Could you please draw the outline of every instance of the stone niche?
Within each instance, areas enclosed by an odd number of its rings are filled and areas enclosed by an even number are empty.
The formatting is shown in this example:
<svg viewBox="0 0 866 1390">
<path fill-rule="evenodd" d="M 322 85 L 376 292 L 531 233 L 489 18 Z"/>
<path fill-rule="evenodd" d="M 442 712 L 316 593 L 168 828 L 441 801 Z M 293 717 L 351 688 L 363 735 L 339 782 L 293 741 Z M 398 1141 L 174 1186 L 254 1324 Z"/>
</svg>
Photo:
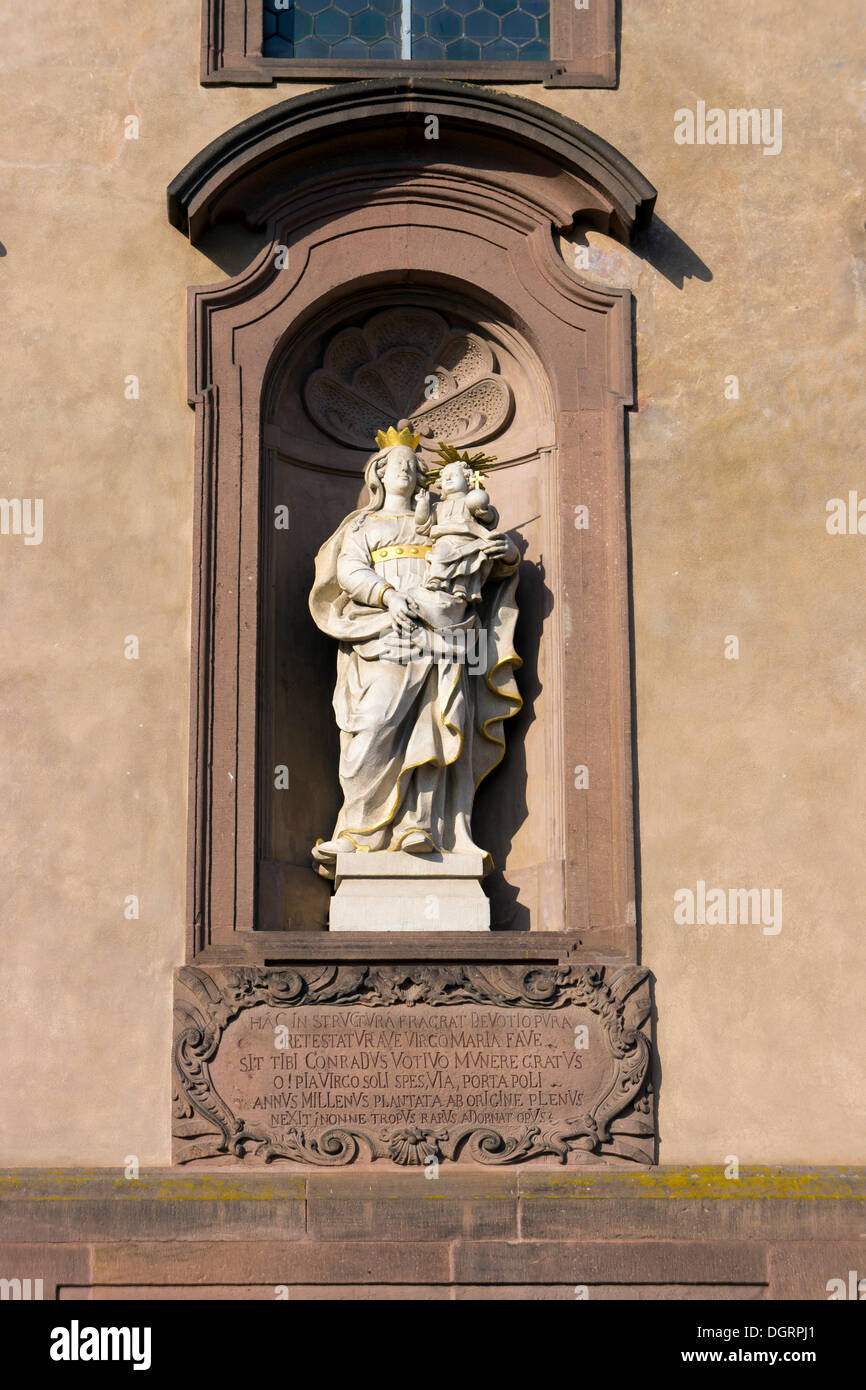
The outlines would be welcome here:
<svg viewBox="0 0 866 1390">
<path fill-rule="evenodd" d="M 553 407 L 549 382 L 537 356 L 521 334 L 465 291 L 414 284 L 359 292 L 323 311 L 272 363 L 264 404 L 263 518 L 272 517 L 280 504 L 289 509 L 289 533 L 262 526 L 261 548 L 259 781 L 260 785 L 257 928 L 308 930 L 325 927 L 329 886 L 309 873 L 310 845 L 334 823 L 339 806 L 338 739 L 331 702 L 335 669 L 334 646 L 311 622 L 307 602 L 315 552 L 345 514 L 361 503 L 363 468 L 384 420 L 407 418 L 421 435 L 421 456 L 433 451 L 439 438 L 472 450 L 482 447 L 498 459 L 490 484 L 505 527 L 512 527 L 521 546 L 520 609 L 516 645 L 524 664 L 518 677 L 524 706 L 507 726 L 507 756 L 478 790 L 474 818 L 476 838 L 489 851 L 496 866 L 486 881 L 494 928 L 564 930 L 566 848 L 561 817 L 562 786 L 552 795 L 550 768 L 560 765 L 565 713 L 555 696 L 561 654 L 551 583 L 561 512 L 554 461 Z M 289 787 L 276 787 L 273 768 L 289 765 Z M 425 383 L 437 377 L 437 398 L 425 401 Z"/>
<path fill-rule="evenodd" d="M 233 279 L 190 291 L 190 398 L 198 423 L 190 802 L 188 963 L 176 977 L 175 1154 L 177 1163 L 383 1164 L 652 1162 L 654 1138 L 649 972 L 638 963 L 634 879 L 624 411 L 633 401 L 630 293 L 586 285 L 559 256 L 556 236 L 582 219 L 625 241 L 651 217 L 655 191 L 625 159 L 589 131 L 532 103 L 451 82 L 414 80 L 348 85 L 283 102 L 244 122 L 197 156 L 169 187 L 170 220 L 217 260 L 255 242 Z M 492 498 L 519 552 L 519 713 L 509 721 L 504 759 L 477 789 L 471 831 L 495 865 L 482 881 L 492 930 L 375 931 L 327 928 L 331 885 L 314 871 L 309 848 L 329 833 L 341 800 L 334 712 L 335 646 L 312 622 L 307 602 L 317 549 L 366 495 L 363 474 L 378 429 L 407 420 L 426 461 L 441 441 L 496 456 Z"/>
</svg>

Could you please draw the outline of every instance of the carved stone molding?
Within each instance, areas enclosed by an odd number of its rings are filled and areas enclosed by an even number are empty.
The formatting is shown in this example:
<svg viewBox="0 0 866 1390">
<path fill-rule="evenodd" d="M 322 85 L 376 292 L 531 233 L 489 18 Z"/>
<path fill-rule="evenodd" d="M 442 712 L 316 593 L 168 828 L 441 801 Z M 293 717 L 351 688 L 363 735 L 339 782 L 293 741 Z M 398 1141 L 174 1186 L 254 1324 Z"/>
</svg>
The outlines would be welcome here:
<svg viewBox="0 0 866 1390">
<path fill-rule="evenodd" d="M 459 446 L 484 442 L 495 436 L 507 422 L 514 402 L 510 386 L 497 372 L 493 351 L 477 334 L 451 328 L 441 313 L 419 308 L 394 308 L 372 315 L 362 327 L 347 328 L 335 334 L 325 350 L 322 368 L 312 374 L 305 388 L 305 403 L 314 422 L 331 437 L 357 448 L 369 449 L 383 420 L 406 418 L 425 441 L 443 438 Z"/>
<path fill-rule="evenodd" d="M 288 193 L 305 194 L 305 185 L 315 185 L 309 215 L 319 219 L 341 183 L 346 207 L 356 207 L 368 187 L 368 171 L 387 167 L 392 201 L 398 202 L 411 191 L 400 187 L 393 174 L 407 165 L 437 167 L 440 180 L 456 173 L 460 203 L 468 209 L 478 196 L 472 185 L 480 143 L 496 146 L 496 158 L 485 163 L 483 184 L 490 193 L 499 190 L 499 215 L 509 217 L 509 202 L 522 203 L 527 194 L 565 229 L 577 215 L 587 217 L 609 234 L 626 241 L 652 217 L 657 191 L 623 154 L 584 126 L 534 102 L 453 80 L 408 76 L 321 89 L 272 105 L 224 133 L 196 155 L 168 186 L 169 221 L 196 241 L 207 226 L 237 215 L 251 226 L 264 226 Z M 439 139 L 425 139 L 425 123 L 431 115 L 439 121 Z M 345 141 L 345 160 L 338 145 Z"/>
<path fill-rule="evenodd" d="M 184 968 L 177 973 L 174 1050 L 174 1162 L 250 1160 L 268 1163 L 278 1159 L 325 1167 L 386 1160 L 403 1167 L 442 1161 L 498 1165 L 552 1157 L 565 1164 L 579 1152 L 652 1163 L 654 1123 L 649 1071 L 651 1051 L 646 1025 L 651 1009 L 648 970 L 638 967 L 621 968 L 609 977 L 605 967 L 447 966 L 341 966 L 325 964 L 301 968 Z M 278 1137 L 263 1124 L 237 1112 L 216 1086 L 211 1071 L 224 1046 L 233 1057 L 244 1040 L 225 1041 L 228 1028 L 248 1010 L 257 1011 L 264 1061 L 281 1058 L 273 1049 L 273 1029 L 300 1009 L 317 1013 L 349 1005 L 376 1010 L 398 1008 L 401 1036 L 408 1039 L 420 1005 L 454 1009 L 468 1004 L 502 1012 L 472 1013 L 471 1018 L 487 1050 L 466 1053 L 480 1068 L 503 1047 L 514 1051 L 515 1076 L 524 1060 L 533 1063 L 524 1010 L 547 1016 L 569 1009 L 580 1017 L 573 1033 L 592 1021 L 603 1057 L 597 1057 L 592 1087 L 580 1109 L 560 1111 L 552 1122 L 480 1123 L 432 1124 L 411 1114 L 413 1097 L 402 1123 L 375 1129 L 353 1123 L 317 1124 L 312 1132 L 297 1123 L 291 1109 L 302 1101 L 299 1092 L 280 1089 L 273 1098 L 287 1101 Z M 310 1053 L 326 1067 L 336 1065 L 324 1042 Z M 409 1044 L 403 1041 L 404 1054 L 395 1065 L 407 1066 Z M 571 1015 L 566 1024 L 568 1048 L 572 1047 Z M 263 1068 L 263 1086 L 276 1075 Z M 326 1020 L 351 1016 L 326 1012 Z"/>
</svg>

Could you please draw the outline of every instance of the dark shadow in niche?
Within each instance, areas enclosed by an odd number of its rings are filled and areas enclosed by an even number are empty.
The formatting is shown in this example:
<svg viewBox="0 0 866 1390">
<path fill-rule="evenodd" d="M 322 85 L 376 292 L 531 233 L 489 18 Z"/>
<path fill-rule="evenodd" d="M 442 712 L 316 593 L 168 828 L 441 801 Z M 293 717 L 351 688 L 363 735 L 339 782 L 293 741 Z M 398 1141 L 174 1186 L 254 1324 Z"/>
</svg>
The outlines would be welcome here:
<svg viewBox="0 0 866 1390">
<path fill-rule="evenodd" d="M 633 812 L 633 844 L 635 935 L 635 959 L 641 961 L 642 916 L 641 912 L 642 896 L 638 743 L 636 678 L 636 646 L 634 612 L 634 594 L 630 472 L 630 408 L 623 412 L 624 487 L 625 505 L 627 591 L 627 619 L 629 652 L 630 722 Z M 632 379 L 634 383 L 635 400 L 637 400 L 636 298 L 632 296 L 631 305 L 632 327 Z"/>
<path fill-rule="evenodd" d="M 615 70 L 614 89 L 619 89 L 620 83 L 622 43 L 622 0 L 615 0 L 615 14 L 614 19 L 615 27 L 614 50 Z"/>
<path fill-rule="evenodd" d="M 232 221 L 219 224 L 206 230 L 196 242 L 196 249 L 232 278 L 242 273 L 260 253 L 267 243 L 267 236 L 264 230 L 252 231 L 241 221 Z"/>
<path fill-rule="evenodd" d="M 649 264 L 678 289 L 682 289 L 686 279 L 696 279 L 706 282 L 712 281 L 713 277 L 711 270 L 703 261 L 668 225 L 655 215 L 646 229 L 635 236 L 630 248 L 635 255 Z"/>
<path fill-rule="evenodd" d="M 517 593 L 519 615 L 515 631 L 515 646 L 524 663 L 517 673 L 518 689 L 523 701 L 522 709 L 505 723 L 506 752 L 502 761 L 481 784 L 473 812 L 473 836 L 492 856 L 495 867 L 483 882 L 491 903 L 491 922 L 493 930 L 530 931 L 530 908 L 517 902 L 519 889 L 508 882 L 506 871 L 500 866 L 507 864 L 514 835 L 529 815 L 525 794 L 527 778 L 525 743 L 527 729 L 535 721 L 534 703 L 543 688 L 537 672 L 543 623 L 554 607 L 553 593 L 545 582 L 544 562 L 542 557 L 537 563 L 524 561 L 520 565 Z M 524 556 L 528 543 L 519 533 L 508 531 Z"/>
<path fill-rule="evenodd" d="M 649 1019 L 650 1026 L 651 1056 L 649 1069 L 648 1084 L 652 1087 L 651 1104 L 651 1114 L 654 1132 L 653 1138 L 654 1148 L 653 1163 L 658 1164 L 660 1156 L 660 1137 L 658 1123 L 660 1099 L 663 1077 L 661 1058 L 661 1050 L 658 1044 L 659 1017 L 656 999 L 656 978 L 651 971 L 649 977 L 650 986 L 651 1008 Z M 638 960 L 640 955 L 638 949 Z"/>
<path fill-rule="evenodd" d="M 7 249 L 4 244 L 0 241 L 0 258 L 6 257 L 7 253 Z"/>
</svg>

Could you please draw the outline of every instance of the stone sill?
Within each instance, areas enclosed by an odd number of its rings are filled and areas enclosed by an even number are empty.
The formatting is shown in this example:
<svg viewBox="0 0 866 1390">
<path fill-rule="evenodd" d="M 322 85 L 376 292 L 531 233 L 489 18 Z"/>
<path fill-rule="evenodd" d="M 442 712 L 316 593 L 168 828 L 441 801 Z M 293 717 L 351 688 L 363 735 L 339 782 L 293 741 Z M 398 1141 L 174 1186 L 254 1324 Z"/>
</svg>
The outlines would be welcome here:
<svg viewBox="0 0 866 1390">
<path fill-rule="evenodd" d="M 228 934 L 194 954 L 195 965 L 277 965 L 315 961 L 362 962 L 386 962 L 419 961 L 429 963 L 516 962 L 564 964 L 625 963 L 629 929 L 624 926 L 598 927 L 578 934 L 571 932 L 412 932 L 272 932 L 240 931 Z"/>
</svg>

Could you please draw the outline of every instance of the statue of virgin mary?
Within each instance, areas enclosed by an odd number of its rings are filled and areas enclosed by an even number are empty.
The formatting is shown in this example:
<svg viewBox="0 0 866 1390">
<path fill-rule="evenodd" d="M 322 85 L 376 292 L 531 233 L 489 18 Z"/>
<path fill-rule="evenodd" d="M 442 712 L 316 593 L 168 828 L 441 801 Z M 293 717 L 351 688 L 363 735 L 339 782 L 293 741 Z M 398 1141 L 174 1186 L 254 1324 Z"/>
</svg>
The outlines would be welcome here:
<svg viewBox="0 0 866 1390">
<path fill-rule="evenodd" d="M 421 438 L 402 422 L 378 434 L 379 451 L 371 457 L 364 472 L 370 502 L 348 516 L 318 552 L 309 609 L 319 629 L 339 642 L 333 703 L 340 736 L 339 778 L 344 800 L 331 838 L 318 841 L 312 852 L 320 873 L 334 877 L 337 853 L 388 851 L 482 854 L 489 872 L 490 858 L 472 839 L 471 816 L 476 787 L 505 755 L 504 722 L 522 706 L 514 675 L 521 662 L 514 648 L 519 551 L 509 535 L 493 530 L 486 545 L 486 580 L 474 602 L 424 588 L 436 503 L 429 493 L 429 478 L 417 451 Z"/>
</svg>

